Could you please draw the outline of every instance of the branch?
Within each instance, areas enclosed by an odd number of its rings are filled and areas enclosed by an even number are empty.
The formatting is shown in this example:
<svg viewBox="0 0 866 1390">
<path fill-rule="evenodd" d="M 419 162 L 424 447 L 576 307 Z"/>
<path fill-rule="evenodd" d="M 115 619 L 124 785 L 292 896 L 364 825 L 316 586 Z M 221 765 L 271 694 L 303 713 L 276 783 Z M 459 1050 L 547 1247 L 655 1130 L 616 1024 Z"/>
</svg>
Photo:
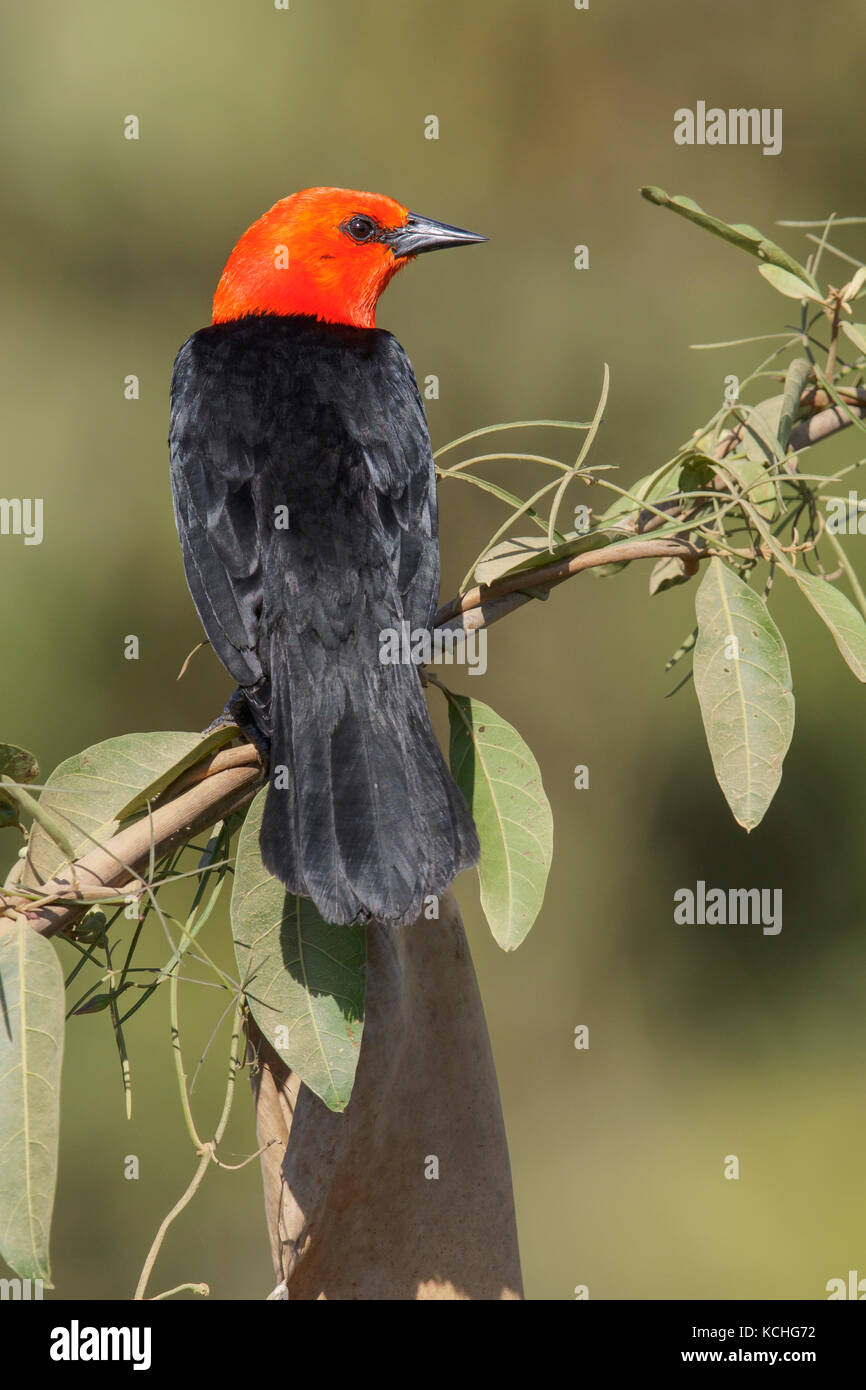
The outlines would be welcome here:
<svg viewBox="0 0 866 1390">
<path fill-rule="evenodd" d="M 526 589 L 549 590 L 580 572 L 594 567 L 639 559 L 682 558 L 686 564 L 693 563 L 704 557 L 704 553 L 686 540 L 671 537 L 662 539 L 638 539 L 612 543 L 599 549 L 564 558 L 536 568 L 504 576 L 490 585 L 481 585 L 457 596 L 437 611 L 434 626 L 452 625 L 469 630 L 485 627 L 539 595 Z M 460 617 L 463 622 L 453 622 Z"/>
<path fill-rule="evenodd" d="M 434 626 L 461 629 L 466 633 L 488 627 L 535 598 L 545 597 L 550 590 L 575 575 L 593 567 L 639 559 L 681 558 L 687 567 L 709 557 L 709 552 L 675 537 L 660 539 L 623 540 L 598 549 L 505 576 L 489 585 L 480 585 L 459 595 L 440 607 L 435 616 Z M 825 390 L 811 386 L 801 395 L 801 405 L 815 412 L 793 428 L 789 441 L 789 449 L 795 452 L 830 437 L 851 425 L 851 417 L 831 402 Z M 866 388 L 841 388 L 839 394 L 854 415 L 866 420 Z M 746 425 L 740 424 L 725 435 L 713 451 L 720 461 L 735 447 L 745 432 Z"/>
<path fill-rule="evenodd" d="M 15 891 L 14 870 L 6 889 L 0 892 L 0 915 L 19 915 L 38 933 L 51 936 L 72 924 L 87 911 L 91 900 L 138 881 L 136 875 L 149 866 L 152 848 L 156 862 L 213 824 L 249 804 L 264 779 L 260 756 L 251 743 L 217 753 L 185 772 L 160 796 L 150 816 L 145 816 L 117 832 L 108 842 L 92 849 L 45 884 L 38 886 L 39 902 L 34 906 L 33 897 Z"/>
<path fill-rule="evenodd" d="M 789 441 L 791 450 L 800 450 L 807 446 L 818 442 L 848 427 L 853 423 L 849 416 L 836 405 L 815 414 L 808 419 L 797 424 L 792 431 Z M 850 399 L 854 393 L 840 390 L 840 397 L 845 400 L 852 414 L 861 419 L 866 419 L 866 391 L 858 391 L 861 399 L 857 401 Z"/>
</svg>

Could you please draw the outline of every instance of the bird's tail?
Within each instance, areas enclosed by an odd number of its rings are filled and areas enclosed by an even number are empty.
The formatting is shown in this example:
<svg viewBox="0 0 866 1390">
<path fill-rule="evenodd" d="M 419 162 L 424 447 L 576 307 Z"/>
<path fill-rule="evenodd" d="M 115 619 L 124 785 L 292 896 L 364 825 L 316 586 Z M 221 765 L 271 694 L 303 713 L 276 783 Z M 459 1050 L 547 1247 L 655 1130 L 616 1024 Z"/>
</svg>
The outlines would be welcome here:
<svg viewBox="0 0 866 1390">
<path fill-rule="evenodd" d="M 260 846 L 265 867 L 294 892 L 310 897 L 325 920 L 335 924 L 371 920 L 402 926 L 419 917 L 427 897 L 441 895 L 462 870 L 478 862 L 479 839 L 467 805 L 448 771 L 431 726 L 424 695 L 415 667 L 399 665 L 321 672 L 319 681 L 284 654 L 283 669 L 271 669 L 270 732 L 270 782 L 261 829 Z"/>
</svg>

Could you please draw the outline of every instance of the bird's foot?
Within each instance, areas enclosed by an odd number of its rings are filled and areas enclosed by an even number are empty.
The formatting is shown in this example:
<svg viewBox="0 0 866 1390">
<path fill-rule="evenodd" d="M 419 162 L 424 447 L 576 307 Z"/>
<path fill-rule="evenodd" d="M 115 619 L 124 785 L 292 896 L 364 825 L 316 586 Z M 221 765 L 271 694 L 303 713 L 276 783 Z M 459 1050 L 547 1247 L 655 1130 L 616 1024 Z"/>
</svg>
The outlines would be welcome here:
<svg viewBox="0 0 866 1390">
<path fill-rule="evenodd" d="M 270 756 L 270 741 L 257 726 L 242 690 L 238 688 L 230 698 L 221 714 L 202 732 L 206 735 L 221 727 L 232 724 L 237 726 L 243 736 L 256 747 L 266 765 Z"/>
</svg>

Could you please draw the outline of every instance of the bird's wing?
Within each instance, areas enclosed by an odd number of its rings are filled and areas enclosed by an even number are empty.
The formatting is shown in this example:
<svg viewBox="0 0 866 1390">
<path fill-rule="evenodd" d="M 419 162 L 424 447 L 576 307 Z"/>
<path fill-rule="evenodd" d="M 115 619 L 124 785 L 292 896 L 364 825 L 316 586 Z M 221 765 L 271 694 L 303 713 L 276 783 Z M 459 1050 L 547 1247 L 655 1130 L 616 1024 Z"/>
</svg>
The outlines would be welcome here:
<svg viewBox="0 0 866 1390">
<path fill-rule="evenodd" d="M 374 434 L 376 446 L 366 448 L 366 459 L 377 495 L 379 512 L 406 618 L 416 627 L 428 627 L 436 610 L 439 586 L 438 520 L 435 469 L 424 410 L 411 365 L 401 345 L 389 334 L 382 334 L 383 372 L 387 377 L 389 408 Z M 361 440 L 371 439 L 371 421 L 362 417 L 356 427 Z"/>
<path fill-rule="evenodd" d="M 435 471 L 422 402 L 408 358 L 391 334 L 376 334 L 379 348 L 370 371 L 370 391 L 353 398 L 329 387 L 327 370 L 305 382 L 296 360 L 288 391 L 274 390 L 273 364 L 260 362 L 254 351 L 246 364 L 237 356 L 235 339 L 206 330 L 190 339 L 179 352 L 173 373 L 170 442 L 173 498 L 188 583 L 207 636 L 228 671 L 241 686 L 253 686 L 262 676 L 268 658 L 260 649 L 260 622 L 263 600 L 261 481 L 285 470 L 287 441 L 295 436 L 301 444 L 298 470 L 310 463 L 309 452 L 336 438 L 365 465 L 373 489 L 387 565 L 395 579 L 404 616 L 415 626 L 427 627 L 436 611 L 439 583 L 438 521 Z M 328 497 L 321 518 L 326 523 Z"/>
<path fill-rule="evenodd" d="M 235 402 L 215 401 L 228 355 L 218 337 L 202 352 L 195 336 L 179 350 L 172 378 L 170 439 L 171 477 L 175 514 L 188 584 L 209 641 L 227 670 L 242 687 L 254 686 L 264 674 L 258 644 L 263 592 L 263 576 L 255 493 L 256 475 L 263 461 L 254 448 L 256 425 L 242 392 Z"/>
</svg>

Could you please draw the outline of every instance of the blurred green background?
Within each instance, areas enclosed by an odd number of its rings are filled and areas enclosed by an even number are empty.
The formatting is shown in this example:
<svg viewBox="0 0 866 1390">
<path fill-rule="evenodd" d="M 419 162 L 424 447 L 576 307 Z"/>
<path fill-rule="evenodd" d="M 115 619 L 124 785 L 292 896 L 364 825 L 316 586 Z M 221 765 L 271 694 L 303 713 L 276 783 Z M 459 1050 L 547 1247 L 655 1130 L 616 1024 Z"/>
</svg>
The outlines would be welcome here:
<svg viewBox="0 0 866 1390">
<path fill-rule="evenodd" d="M 2 223 L 4 458 L 0 493 L 45 498 L 45 543 L 0 539 L 4 658 L 2 737 L 33 749 L 44 771 L 88 744 L 134 729 L 199 729 L 221 708 L 230 684 L 206 650 L 179 685 L 174 678 L 199 632 L 175 537 L 167 472 L 167 388 L 174 352 L 205 321 L 222 264 L 244 227 L 281 196 L 313 183 L 386 191 L 420 212 L 490 234 L 488 246 L 421 260 L 388 291 L 378 317 L 405 344 L 419 376 L 439 375 L 442 395 L 427 406 L 434 446 L 491 421 L 592 416 L 606 360 L 613 386 L 594 462 L 619 464 L 623 484 L 661 464 L 722 400 L 724 376 L 754 367 L 762 347 L 691 353 L 687 345 L 776 330 L 799 312 L 761 280 L 751 259 L 639 199 L 642 182 L 689 194 L 712 212 L 774 232 L 775 219 L 862 213 L 862 5 L 843 0 L 817 11 L 807 1 L 594 0 L 584 13 L 567 0 L 293 0 L 287 13 L 259 3 L 86 1 L 7 11 L 2 104 L 5 213 Z M 587 1283 L 592 1298 L 823 1298 L 827 1279 L 866 1269 L 862 885 L 864 774 L 861 692 L 816 618 L 778 582 L 772 605 L 790 648 L 799 718 L 781 789 L 763 825 L 749 837 L 733 824 L 713 777 L 692 687 L 666 702 L 665 660 L 693 625 L 694 585 L 648 600 L 646 567 L 607 580 L 584 576 L 490 631 L 488 675 L 453 683 L 490 703 L 522 732 L 538 756 L 555 815 L 555 858 L 544 910 L 524 947 L 507 957 L 490 941 L 470 875 L 457 886 L 489 1019 L 510 1142 L 528 1296 L 562 1300 Z M 74 1019 L 67 1039 L 54 1273 L 59 1297 L 128 1297 L 155 1230 L 194 1170 L 172 1073 L 166 1001 L 160 996 L 130 1025 L 134 1117 L 127 1123 L 107 1016 Z M 202 1278 L 220 1298 L 260 1298 L 272 1285 L 256 1162 L 239 1172 L 214 1172 L 169 1235 L 150 1291 Z M 675 147 L 673 110 L 696 103 L 784 108 L 784 153 L 773 159 L 752 148 Z M 696 882 L 784 888 L 784 931 L 673 925 L 673 891 Z M 444 596 L 504 514 L 494 498 L 450 482 L 441 489 Z M 225 1003 L 215 991 L 190 985 L 185 1004 L 189 1056 L 195 1061 Z M 203 1130 L 213 1126 L 228 1045 L 222 1029 L 193 1093 Z M 245 1085 L 223 1151 L 234 1162 L 255 1148 Z M 860 440 L 846 436 L 812 452 L 821 469 L 859 456 Z M 570 436 L 522 436 L 527 447 L 569 456 Z M 208 925 L 208 949 L 229 960 L 226 916 Z M 536 474 L 501 471 L 500 480 L 528 494 Z M 775 232 L 797 256 L 807 254 L 801 232 Z M 575 763 L 590 765 L 590 790 L 572 789 Z M 124 1155 L 140 1156 L 140 1181 L 123 1180 Z M 124 660 L 123 637 L 140 636 L 141 660 Z M 723 1180 L 726 1154 L 739 1155 L 740 1181 Z M 575 244 L 590 246 L 590 269 L 572 268 Z M 140 376 L 141 400 L 124 400 L 126 374 Z M 140 140 L 123 139 L 125 115 L 140 117 Z M 579 1023 L 590 1026 L 589 1052 L 572 1047 Z M 439 141 L 423 138 L 428 114 L 440 118 Z M 161 965 L 166 948 L 156 929 L 149 958 Z M 848 277 L 829 259 L 824 270 L 836 284 Z M 842 244 L 863 256 L 853 228 Z M 4 866 L 18 849 L 6 832 Z"/>
</svg>

